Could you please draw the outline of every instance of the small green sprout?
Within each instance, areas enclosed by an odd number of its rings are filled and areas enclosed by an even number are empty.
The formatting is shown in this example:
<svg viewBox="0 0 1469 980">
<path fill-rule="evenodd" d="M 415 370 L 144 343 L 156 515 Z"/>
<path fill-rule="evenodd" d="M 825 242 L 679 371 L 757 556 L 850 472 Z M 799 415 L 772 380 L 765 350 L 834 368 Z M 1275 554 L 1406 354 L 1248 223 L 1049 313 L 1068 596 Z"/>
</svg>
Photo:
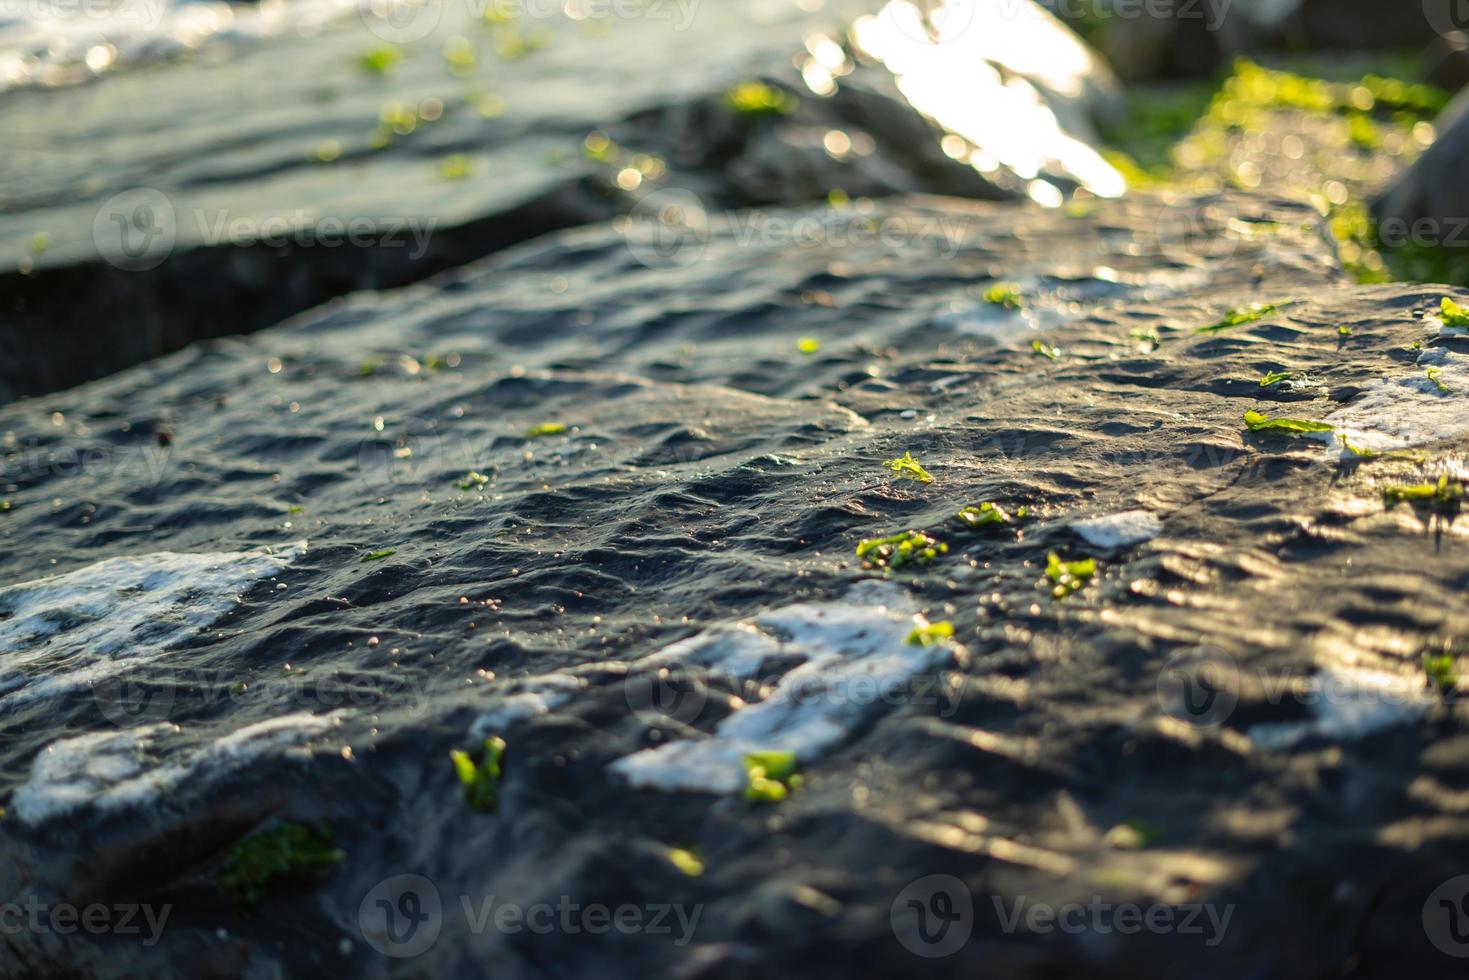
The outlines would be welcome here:
<svg viewBox="0 0 1469 980">
<path fill-rule="evenodd" d="M 1338 327 L 1337 332 L 1340 337 L 1345 338 L 1352 336 L 1352 331 L 1350 327 L 1343 325 Z"/>
<path fill-rule="evenodd" d="M 948 550 L 948 546 L 930 535 L 916 530 L 909 530 L 888 537 L 869 539 L 864 539 L 856 546 L 856 554 L 866 567 L 873 568 L 896 569 L 908 564 L 925 565 Z"/>
<path fill-rule="evenodd" d="M 1419 502 L 1428 504 L 1431 508 L 1442 513 L 1453 513 L 1457 510 L 1463 497 L 1463 484 L 1450 481 L 1446 473 L 1440 476 L 1436 483 L 1408 484 L 1394 484 L 1384 488 L 1384 502 L 1387 509 L 1391 509 L 1401 503 L 1408 502 Z"/>
<path fill-rule="evenodd" d="M 1096 572 L 1096 560 L 1091 558 L 1072 561 L 1064 561 L 1053 551 L 1048 556 L 1046 574 L 1053 584 L 1052 593 L 1053 598 L 1061 599 L 1085 587 Z"/>
<path fill-rule="evenodd" d="M 390 557 L 396 553 L 396 549 L 388 548 L 368 554 L 362 557 L 360 561 L 364 563 L 378 561 Z"/>
<path fill-rule="evenodd" d="M 8 500 L 0 500 L 0 513 L 9 513 L 13 508 L 12 502 Z"/>
<path fill-rule="evenodd" d="M 1211 325 L 1197 328 L 1195 332 L 1203 334 L 1220 332 L 1231 328 L 1256 322 L 1292 304 L 1287 302 L 1276 304 L 1258 304 L 1246 307 L 1235 308 L 1227 312 L 1221 320 Z"/>
<path fill-rule="evenodd" d="M 357 374 L 361 377 L 371 377 L 382 369 L 384 362 L 379 358 L 372 358 L 359 363 Z"/>
<path fill-rule="evenodd" d="M 493 736 L 484 741 L 480 758 L 477 762 L 469 753 L 462 750 L 451 750 L 450 756 L 457 775 L 463 787 L 464 801 L 476 812 L 485 813 L 494 812 L 498 803 L 498 787 L 502 769 L 501 763 L 506 744 L 503 739 Z"/>
<path fill-rule="evenodd" d="M 750 802 L 773 803 L 783 801 L 791 791 L 801 785 L 802 777 L 795 772 L 797 761 L 794 753 L 787 751 L 760 751 L 747 754 L 742 759 L 747 772 L 748 782 L 744 796 Z"/>
<path fill-rule="evenodd" d="M 1295 375 L 1291 372 L 1285 371 L 1269 371 L 1259 380 L 1259 386 L 1263 388 L 1270 387 L 1283 381 L 1292 379 Z"/>
<path fill-rule="evenodd" d="M 561 435 L 567 432 L 568 428 L 565 424 L 557 422 L 546 422 L 532 427 L 525 432 L 525 439 L 534 439 L 548 436 Z"/>
<path fill-rule="evenodd" d="M 490 482 L 490 477 L 477 471 L 469 471 L 465 478 L 457 482 L 456 485 L 459 489 L 466 491 L 483 491 Z"/>
<path fill-rule="evenodd" d="M 1290 418 L 1269 418 L 1257 411 L 1249 410 L 1244 413 L 1244 421 L 1251 432 L 1294 434 L 1303 434 L 1327 432 L 1334 432 L 1334 426 L 1322 422 Z"/>
<path fill-rule="evenodd" d="M 1423 669 L 1429 681 L 1440 691 L 1449 692 L 1456 688 L 1458 678 L 1455 665 L 1455 656 L 1450 652 L 1446 651 L 1438 654 L 1424 653 L 1422 659 Z"/>
<path fill-rule="evenodd" d="M 924 623 L 913 628 L 908 634 L 905 640 L 907 645 L 926 647 L 930 647 L 953 638 L 954 630 L 952 623 L 947 620 L 933 623 Z"/>
<path fill-rule="evenodd" d="M 1037 354 L 1045 357 L 1051 360 L 1056 360 L 1061 354 L 1061 349 L 1048 345 L 1039 339 L 1035 339 L 1032 343 L 1032 350 Z"/>
<path fill-rule="evenodd" d="M 1448 384 L 1443 381 L 1441 369 L 1433 367 L 1428 367 L 1425 372 L 1426 376 L 1439 392 L 1443 394 L 1454 394 L 1453 390 Z"/>
<path fill-rule="evenodd" d="M 999 283 L 992 286 L 983 293 L 982 297 L 985 302 L 1002 307 L 1007 310 L 1016 310 L 1022 308 L 1025 304 L 1024 298 L 1016 285 L 1008 283 Z"/>
<path fill-rule="evenodd" d="M 797 342 L 797 348 L 800 353 L 807 355 L 812 355 L 818 352 L 821 347 L 821 342 L 818 338 L 810 337 L 800 337 Z"/>
<path fill-rule="evenodd" d="M 400 51 L 395 45 L 383 44 L 370 50 L 361 55 L 358 60 L 358 66 L 364 71 L 375 74 L 384 75 L 397 68 L 403 58 Z"/>
<path fill-rule="evenodd" d="M 222 866 L 213 878 L 221 889 L 236 895 L 247 904 L 256 905 L 264 898 L 267 890 L 279 882 L 307 877 L 339 864 L 345 859 L 345 852 L 333 846 L 328 838 L 299 823 L 284 823 L 277 827 L 251 835 L 235 844 L 228 853 Z"/>
<path fill-rule="evenodd" d="M 1469 309 L 1464 308 L 1448 297 L 1444 297 L 1441 302 L 1440 318 L 1445 326 L 1469 329 Z"/>
<path fill-rule="evenodd" d="M 799 101 L 781 90 L 756 80 L 748 80 L 740 83 L 727 90 L 724 96 L 724 105 L 735 112 L 744 115 L 780 115 L 792 113 Z"/>
<path fill-rule="evenodd" d="M 299 505 L 289 505 L 286 512 L 290 515 L 298 515 L 304 513 L 304 508 Z"/>
<path fill-rule="evenodd" d="M 891 470 L 901 478 L 913 479 L 926 484 L 933 482 L 933 478 L 919 462 L 908 451 L 901 457 L 885 461 L 883 465 Z"/>
<path fill-rule="evenodd" d="M 999 506 L 990 502 L 985 502 L 978 505 L 966 506 L 956 513 L 955 519 L 970 530 L 977 530 L 990 526 L 1008 524 L 1012 522 L 1011 516 Z"/>
<path fill-rule="evenodd" d="M 50 239 L 48 232 L 37 232 L 32 237 L 30 244 L 30 249 L 33 254 L 40 254 L 45 252 L 49 246 Z"/>
<path fill-rule="evenodd" d="M 677 870 L 689 877 L 698 877 L 704 872 L 705 866 L 702 860 L 690 850 L 682 848 L 670 848 L 667 857 Z"/>
</svg>

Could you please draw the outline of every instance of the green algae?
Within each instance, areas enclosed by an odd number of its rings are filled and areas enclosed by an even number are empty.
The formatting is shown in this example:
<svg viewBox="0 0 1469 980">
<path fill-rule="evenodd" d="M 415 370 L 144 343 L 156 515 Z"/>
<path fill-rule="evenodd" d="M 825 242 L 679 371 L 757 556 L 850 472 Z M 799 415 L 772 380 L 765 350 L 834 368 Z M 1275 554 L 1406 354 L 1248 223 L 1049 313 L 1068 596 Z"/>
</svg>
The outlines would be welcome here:
<svg viewBox="0 0 1469 980">
<path fill-rule="evenodd" d="M 978 530 L 988 527 L 1010 524 L 1014 520 L 1003 508 L 991 502 L 984 502 L 977 505 L 970 505 L 963 508 L 955 514 L 955 519 L 967 529 Z"/>
<path fill-rule="evenodd" d="M 524 437 L 528 439 L 533 439 L 564 434 L 569 430 L 565 424 L 557 422 L 548 422 L 536 425 L 526 430 Z"/>
<path fill-rule="evenodd" d="M 790 114 L 798 106 L 798 100 L 784 91 L 757 80 L 747 80 L 733 86 L 725 92 L 723 102 L 728 109 L 742 115 L 753 116 Z"/>
<path fill-rule="evenodd" d="M 1285 371 L 1269 371 L 1259 380 L 1259 386 L 1263 388 L 1273 386 L 1281 382 L 1292 379 L 1295 375 L 1291 372 Z"/>
<path fill-rule="evenodd" d="M 901 457 L 885 461 L 883 465 L 894 473 L 900 478 L 912 479 L 925 484 L 933 483 L 933 478 L 917 459 L 912 456 L 911 452 L 907 452 Z"/>
<path fill-rule="evenodd" d="M 932 623 L 924 623 L 913 628 L 905 638 L 905 643 L 913 646 L 930 647 L 953 639 L 955 630 L 951 622 L 947 621 L 940 621 Z"/>
<path fill-rule="evenodd" d="M 988 288 L 982 295 L 982 299 L 989 304 L 995 305 L 1007 310 L 1017 310 L 1023 308 L 1025 304 L 1024 297 L 1016 285 L 1009 283 L 998 283 Z"/>
<path fill-rule="evenodd" d="M 270 889 L 281 883 L 309 878 L 341 863 L 346 856 L 344 851 L 332 845 L 329 836 L 302 824 L 287 822 L 271 829 L 254 834 L 236 843 L 227 854 L 223 864 L 214 877 L 216 885 L 250 905 L 259 905 Z"/>
<path fill-rule="evenodd" d="M 856 547 L 856 556 L 861 559 L 865 567 L 893 570 L 909 565 L 926 565 L 934 559 L 948 551 L 948 546 L 931 535 L 917 530 L 910 530 L 882 538 L 863 539 Z"/>
<path fill-rule="evenodd" d="M 1250 432 L 1295 435 L 1299 434 L 1328 433 L 1334 431 L 1334 426 L 1323 422 L 1286 417 L 1271 418 L 1255 410 L 1247 410 L 1243 417 Z"/>
<path fill-rule="evenodd" d="M 1291 300 L 1279 303 L 1254 304 L 1229 310 L 1217 323 L 1197 328 L 1195 332 L 1201 334 L 1215 333 L 1260 321 L 1271 314 L 1293 305 Z"/>
<path fill-rule="evenodd" d="M 460 489 L 467 491 L 483 491 L 490 482 L 490 477 L 478 471 L 472 471 L 467 472 L 465 477 L 454 484 Z"/>
<path fill-rule="evenodd" d="M 385 559 L 395 554 L 397 549 L 390 548 L 384 549 L 362 556 L 360 561 L 364 563 L 377 561 Z"/>
<path fill-rule="evenodd" d="M 1095 559 L 1087 558 L 1068 561 L 1062 559 L 1056 552 L 1051 552 L 1047 559 L 1046 576 L 1052 583 L 1052 596 L 1056 599 L 1062 599 L 1084 588 L 1095 575 L 1097 568 Z"/>
<path fill-rule="evenodd" d="M 746 801 L 760 803 L 776 803 L 785 800 L 790 792 L 801 785 L 802 777 L 796 773 L 797 761 L 794 752 L 769 750 L 753 752 L 745 755 L 742 760 L 747 774 L 747 784 L 744 794 Z"/>
<path fill-rule="evenodd" d="M 1032 348 L 1033 352 L 1050 360 L 1057 360 L 1061 353 L 1060 349 L 1049 345 L 1038 339 L 1032 341 Z"/>
<path fill-rule="evenodd" d="M 383 44 L 363 53 L 358 59 L 358 67 L 365 72 L 381 75 L 386 75 L 398 67 L 402 60 L 402 53 L 395 45 Z"/>
</svg>

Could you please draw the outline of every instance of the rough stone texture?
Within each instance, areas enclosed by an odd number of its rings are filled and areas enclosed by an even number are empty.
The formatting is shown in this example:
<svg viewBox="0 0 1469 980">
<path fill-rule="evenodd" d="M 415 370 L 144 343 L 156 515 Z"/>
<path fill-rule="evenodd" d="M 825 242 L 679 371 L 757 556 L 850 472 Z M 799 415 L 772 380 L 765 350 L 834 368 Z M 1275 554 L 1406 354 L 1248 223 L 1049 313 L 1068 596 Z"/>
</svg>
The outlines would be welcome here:
<svg viewBox="0 0 1469 980">
<path fill-rule="evenodd" d="M 1465 355 L 1414 316 L 1440 289 L 1347 286 L 1311 210 L 1261 197 L 1206 201 L 1139 198 L 1068 212 L 936 199 L 766 215 L 788 230 L 753 236 L 723 225 L 646 267 L 636 225 L 600 226 L 527 243 L 433 284 L 350 298 L 253 337 L 204 343 L 97 383 L 4 408 L 0 573 L 21 581 L 119 554 L 240 550 L 307 537 L 310 551 L 198 639 L 134 673 L 127 689 L 33 705 L 0 719 L 0 792 L 26 781 L 35 755 L 57 737 L 178 722 L 167 756 L 300 711 L 342 713 L 309 757 L 266 754 L 239 768 L 198 771 L 160 806 L 133 813 L 84 812 L 60 827 L 0 822 L 0 897 L 172 903 L 176 913 L 158 947 L 116 937 L 5 935 L 2 974 L 410 976 L 671 975 L 1211 977 L 1448 974 L 1420 924 L 1426 896 L 1458 870 L 1467 832 L 1464 708 L 1448 700 L 1372 734 L 1265 750 L 1249 739 L 1257 725 L 1301 721 L 1314 709 L 1290 694 L 1322 671 L 1378 670 L 1420 686 L 1423 647 L 1462 641 L 1469 558 L 1460 524 L 1408 505 L 1384 510 L 1382 485 L 1452 472 L 1466 441 L 1425 444 L 1430 462 L 1331 463 L 1321 442 L 1244 433 L 1245 409 L 1321 419 L 1378 377 L 1421 376 L 1415 342 Z M 866 577 L 851 554 L 858 538 L 925 526 L 951 545 L 933 565 L 891 576 L 934 619 L 951 619 L 963 651 L 934 687 L 911 689 L 837 750 L 804 766 L 806 783 L 783 804 L 629 790 L 610 762 L 671 737 L 695 737 L 764 691 L 703 669 L 683 675 L 702 709 L 662 720 L 631 708 L 628 664 L 694 632 L 798 600 L 835 598 Z M 253 911 L 234 906 L 211 879 L 231 842 L 274 821 L 327 821 L 348 857 L 334 872 L 274 889 Z M 459 900 L 699 904 L 702 914 L 688 946 L 669 935 L 472 931 Z M 446 754 L 518 679 L 551 671 L 579 676 L 585 689 L 546 713 L 510 724 L 497 813 L 466 807 Z M 1222 943 L 1208 948 L 1199 934 L 1005 932 L 999 909 L 1027 903 L 1103 900 L 1234 907 Z M 382 958 L 363 937 L 358 910 L 385 878 L 425 875 L 444 901 L 437 943 L 415 959 Z M 946 959 L 919 959 L 894 938 L 893 905 L 927 874 L 955 875 L 974 897 L 971 942 Z M 1041 574 L 1047 553 L 1087 554 L 1073 520 L 1138 508 L 1161 516 L 1161 536 L 1130 549 L 1101 553 L 1098 580 L 1058 602 Z M 987 500 L 1034 509 L 1018 533 L 966 534 L 950 518 L 960 506 Z M 1202 663 L 1222 701 L 1203 719 L 1180 710 L 1178 674 L 1199 680 Z M 1233 306 L 1291 299 L 1294 306 L 1228 331 L 1197 334 Z M 1020 283 L 1030 314 L 1002 312 L 979 297 L 996 280 Z M 910 450 L 933 473 L 932 485 L 897 480 L 881 463 Z M 668 847 L 695 847 L 707 870 L 687 878 L 666 857 Z M 1259 376 L 1280 368 L 1311 382 L 1262 389 Z M 455 487 L 471 467 L 492 479 L 481 491 Z M 527 440 L 527 428 L 554 420 L 568 433 Z M 794 237 L 802 217 L 827 230 Z"/>
</svg>

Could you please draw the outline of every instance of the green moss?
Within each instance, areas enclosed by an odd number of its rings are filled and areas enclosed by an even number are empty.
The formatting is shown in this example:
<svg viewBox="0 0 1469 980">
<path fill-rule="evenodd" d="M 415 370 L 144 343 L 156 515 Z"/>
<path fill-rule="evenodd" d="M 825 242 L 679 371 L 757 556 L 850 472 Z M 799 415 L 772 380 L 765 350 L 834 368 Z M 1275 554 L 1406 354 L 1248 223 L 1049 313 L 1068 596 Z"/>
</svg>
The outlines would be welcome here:
<svg viewBox="0 0 1469 980">
<path fill-rule="evenodd" d="M 1053 598 L 1062 599 L 1085 587 L 1095 575 L 1097 568 L 1095 559 L 1089 558 L 1070 561 L 1062 560 L 1058 554 L 1053 552 L 1048 555 L 1046 573 L 1046 577 L 1053 583 L 1052 592 Z"/>
<path fill-rule="evenodd" d="M 915 646 L 930 647 L 952 639 L 954 635 L 954 629 L 952 623 L 947 620 L 933 623 L 924 623 L 913 628 L 905 639 L 906 644 Z"/>
<path fill-rule="evenodd" d="M 864 539 L 856 546 L 856 555 L 868 568 L 898 569 L 910 564 L 925 565 L 948 550 L 948 546 L 927 533 L 914 530 L 908 530 L 888 537 L 869 539 Z"/>
<path fill-rule="evenodd" d="M 299 823 L 284 823 L 271 829 L 254 834 L 238 842 L 228 853 L 223 864 L 213 877 L 217 886 L 251 905 L 258 904 L 272 887 L 284 882 L 310 877 L 339 864 L 345 859 L 345 852 L 333 846 L 328 836 Z"/>
<path fill-rule="evenodd" d="M 45 252 L 49 246 L 50 237 L 48 233 L 44 232 L 37 232 L 32 237 L 30 244 L 30 249 L 33 254 L 40 254 Z"/>
<path fill-rule="evenodd" d="M 797 759 L 792 751 L 760 751 L 745 755 L 742 760 L 746 769 L 748 782 L 744 794 L 747 801 L 763 803 L 776 803 L 786 799 L 790 791 L 800 787 L 803 778 L 796 773 Z"/>
<path fill-rule="evenodd" d="M 749 80 L 740 83 L 727 90 L 723 100 L 726 107 L 735 112 L 744 115 L 775 115 L 788 114 L 794 111 L 798 104 L 798 100 L 784 91 L 757 80 Z"/>
<path fill-rule="evenodd" d="M 476 812 L 489 813 L 494 811 L 498 804 L 498 790 L 502 769 L 502 760 L 506 745 L 502 738 L 490 737 L 484 741 L 478 759 L 461 750 L 452 750 L 450 756 L 456 773 L 463 788 L 463 796 L 466 803 Z"/>
<path fill-rule="evenodd" d="M 1015 310 L 1023 308 L 1026 301 L 1016 285 L 1008 283 L 999 283 L 988 288 L 982 295 L 983 300 L 988 303 L 999 306 L 1007 310 Z"/>
<path fill-rule="evenodd" d="M 1456 659 L 1451 652 L 1446 651 L 1441 653 L 1424 653 L 1422 659 L 1423 669 L 1430 683 L 1439 690 L 1445 692 L 1453 692 L 1457 685 Z"/>
<path fill-rule="evenodd" d="M 563 423 L 555 422 L 546 422 L 532 427 L 525 432 L 525 438 L 531 439 L 564 434 L 568 431 L 568 427 Z"/>
<path fill-rule="evenodd" d="M 402 53 L 395 45 L 385 44 L 376 47 L 362 54 L 358 60 L 358 67 L 364 71 L 375 74 L 384 75 L 397 68 L 402 60 Z"/>
<path fill-rule="evenodd" d="M 910 452 L 905 452 L 904 456 L 886 461 L 882 464 L 901 478 L 912 479 L 925 484 L 932 483 L 933 478 L 917 459 L 912 456 Z"/>
<path fill-rule="evenodd" d="M 1469 309 L 1464 308 L 1448 297 L 1443 297 L 1441 301 L 1440 316 L 1444 326 L 1469 329 Z"/>
</svg>

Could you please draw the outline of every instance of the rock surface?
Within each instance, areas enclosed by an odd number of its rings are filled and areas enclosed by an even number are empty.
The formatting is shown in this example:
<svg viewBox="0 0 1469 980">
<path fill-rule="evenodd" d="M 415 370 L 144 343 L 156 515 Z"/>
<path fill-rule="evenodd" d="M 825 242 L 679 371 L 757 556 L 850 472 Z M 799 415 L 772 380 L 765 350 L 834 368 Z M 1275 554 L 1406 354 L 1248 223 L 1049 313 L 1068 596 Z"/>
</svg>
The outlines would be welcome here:
<svg viewBox="0 0 1469 980">
<path fill-rule="evenodd" d="M 252 337 L 208 342 L 79 388 L 1 408 L 0 571 L 12 583 L 87 573 L 95 562 L 173 552 L 243 553 L 306 539 L 308 549 L 195 632 L 96 689 L 0 706 L 0 787 L 12 811 L 0 823 L 0 896 L 172 908 L 161 942 L 28 931 L 2 937 L 7 975 L 308 975 L 540 976 L 552 972 L 702 977 L 780 975 L 1228 977 L 1444 969 L 1423 903 L 1453 871 L 1468 829 L 1463 707 L 1424 687 L 1420 653 L 1469 631 L 1458 595 L 1469 569 L 1462 525 L 1422 503 L 1383 508 L 1383 486 L 1451 472 L 1469 437 L 1424 430 L 1404 437 L 1427 457 L 1347 461 L 1325 440 L 1246 432 L 1244 411 L 1318 419 L 1349 411 L 1373 380 L 1417 384 L 1424 348 L 1456 370 L 1463 344 L 1414 316 L 1440 289 L 1348 284 L 1311 209 L 1238 194 L 1208 201 L 1138 197 L 1072 211 L 929 198 L 739 215 L 651 255 L 633 220 L 540 238 L 430 284 L 349 298 Z M 771 727 L 799 757 L 804 782 L 779 804 L 630 787 L 618 762 L 681 741 L 696 746 L 777 695 L 815 643 L 840 667 L 877 642 L 862 631 L 812 633 L 812 609 L 876 585 L 955 634 L 829 741 L 792 720 Z M 322 828 L 344 857 L 245 906 L 217 883 L 238 841 L 284 823 Z M 1197 930 L 1130 934 L 1007 926 L 1014 909 L 1071 902 L 1198 910 Z M 479 918 L 486 900 L 523 908 L 672 906 L 665 931 L 512 928 Z M 506 741 L 493 812 L 468 807 L 448 755 L 493 734 Z M 886 576 L 855 560 L 859 539 L 927 528 L 949 551 Z M 912 915 L 939 888 L 963 908 L 965 945 L 940 958 Z M 1135 510 L 1157 517 L 1156 536 L 1096 548 L 1074 523 Z M 1048 553 L 1100 559 L 1092 581 L 1061 600 L 1044 572 Z M 1013 525 L 967 532 L 952 515 L 984 500 L 1027 515 Z M 934 482 L 904 480 L 882 464 L 911 451 Z M 1200 332 L 1254 302 L 1280 307 L 1252 322 Z M 1382 711 L 1370 691 L 1412 690 L 1414 710 Z M 1016 285 L 1022 310 L 984 299 L 994 283 Z M 1329 713 L 1312 694 L 1336 684 L 1350 707 Z M 148 808 L 126 806 L 149 786 L 169 790 Z M 99 627 L 62 619 L 57 637 Z"/>
<path fill-rule="evenodd" d="M 202 338 L 253 331 L 341 294 L 410 283 L 552 230 L 601 221 L 634 209 L 649 192 L 680 188 L 718 207 L 819 201 L 835 190 L 851 196 L 920 192 L 999 198 L 1023 195 L 1038 176 L 1068 188 L 1101 180 L 1120 193 L 1119 177 L 1085 145 L 1089 115 L 1103 106 L 1096 65 L 1082 58 L 1052 69 L 1046 86 L 1009 80 L 1008 60 L 1023 52 L 992 44 L 964 64 L 971 96 L 989 105 L 1002 96 L 1051 121 L 1046 141 L 1017 149 L 983 145 L 1014 138 L 1014 130 L 966 134 L 981 143 L 983 169 L 961 160 L 973 147 L 945 153 L 936 114 L 911 108 L 891 73 L 841 44 L 852 18 L 883 8 L 874 0 L 843 0 L 806 13 L 795 5 L 647 4 L 641 16 L 571 19 L 556 7 L 530 6 L 553 14 L 488 22 L 476 6 L 428 0 L 401 21 L 349 14 L 305 37 L 288 35 L 257 45 L 215 43 L 192 55 L 118 71 L 99 84 L 13 90 L 0 99 L 0 127 L 13 137 L 0 167 L 0 347 L 0 400 L 67 387 Z M 776 109 L 728 106 L 730 87 L 763 78 L 784 98 Z M 1030 14 L 1028 38 L 1086 52 L 1059 23 Z M 894 29 L 915 51 L 945 48 Z"/>
</svg>

